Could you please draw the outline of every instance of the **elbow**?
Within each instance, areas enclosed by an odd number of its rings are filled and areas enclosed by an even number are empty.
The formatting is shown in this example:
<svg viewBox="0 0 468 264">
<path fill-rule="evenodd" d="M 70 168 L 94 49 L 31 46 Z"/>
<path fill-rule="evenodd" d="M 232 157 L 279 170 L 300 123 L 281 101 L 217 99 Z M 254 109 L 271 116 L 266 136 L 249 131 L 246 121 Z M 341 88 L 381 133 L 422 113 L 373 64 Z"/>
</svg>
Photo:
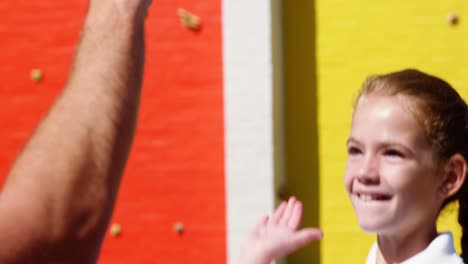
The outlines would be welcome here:
<svg viewBox="0 0 468 264">
<path fill-rule="evenodd" d="M 62 208 L 55 213 L 54 225 L 51 226 L 52 230 L 53 238 L 56 241 L 76 241 L 76 243 L 80 243 L 84 242 L 89 243 L 92 241 L 101 241 L 105 234 L 109 220 L 111 216 L 111 209 L 109 203 L 105 197 L 84 197 L 76 196 L 79 201 L 67 203 L 61 206 Z"/>
</svg>

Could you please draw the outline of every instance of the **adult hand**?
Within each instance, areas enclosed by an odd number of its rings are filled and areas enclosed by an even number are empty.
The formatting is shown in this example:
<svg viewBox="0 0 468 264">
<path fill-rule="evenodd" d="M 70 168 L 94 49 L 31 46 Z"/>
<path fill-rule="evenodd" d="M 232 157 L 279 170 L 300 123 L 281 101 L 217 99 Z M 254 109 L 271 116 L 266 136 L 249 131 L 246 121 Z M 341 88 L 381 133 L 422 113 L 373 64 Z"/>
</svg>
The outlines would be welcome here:
<svg viewBox="0 0 468 264">
<path fill-rule="evenodd" d="M 287 202 L 282 202 L 275 212 L 272 217 L 264 216 L 253 230 L 248 233 L 242 245 L 241 250 L 240 264 L 268 264 L 275 259 L 286 255 L 296 250 L 314 240 L 318 240 L 322 238 L 322 232 L 316 228 L 306 228 L 299 230 L 298 229 L 302 216 L 302 203 L 293 197 Z"/>
</svg>

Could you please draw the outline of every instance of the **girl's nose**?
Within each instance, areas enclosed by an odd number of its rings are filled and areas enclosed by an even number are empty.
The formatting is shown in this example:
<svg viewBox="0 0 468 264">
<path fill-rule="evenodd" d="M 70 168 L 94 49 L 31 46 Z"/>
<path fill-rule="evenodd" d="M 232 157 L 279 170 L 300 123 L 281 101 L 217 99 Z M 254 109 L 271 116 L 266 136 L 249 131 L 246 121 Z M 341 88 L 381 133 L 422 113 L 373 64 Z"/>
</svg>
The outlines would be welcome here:
<svg viewBox="0 0 468 264">
<path fill-rule="evenodd" d="M 357 173 L 357 179 L 360 183 L 368 185 L 371 184 L 378 184 L 380 179 L 378 170 L 378 166 L 377 161 L 374 157 L 370 156 L 369 156 L 364 159 L 364 160 L 359 169 Z"/>
</svg>

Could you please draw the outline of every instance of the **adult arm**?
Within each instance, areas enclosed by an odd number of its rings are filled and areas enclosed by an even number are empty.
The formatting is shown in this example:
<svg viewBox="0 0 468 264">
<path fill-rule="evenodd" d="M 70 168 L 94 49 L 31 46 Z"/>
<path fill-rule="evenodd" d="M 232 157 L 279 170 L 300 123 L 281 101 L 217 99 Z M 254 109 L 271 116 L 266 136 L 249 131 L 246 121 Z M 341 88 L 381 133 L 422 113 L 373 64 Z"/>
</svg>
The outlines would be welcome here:
<svg viewBox="0 0 468 264">
<path fill-rule="evenodd" d="M 91 0 L 72 69 L 66 87 L 36 130 L 11 168 L 0 197 L 0 263 L 95 263 L 112 212 L 123 170 L 125 166 L 133 137 L 141 90 L 144 55 L 144 22 L 151 0 Z"/>
</svg>

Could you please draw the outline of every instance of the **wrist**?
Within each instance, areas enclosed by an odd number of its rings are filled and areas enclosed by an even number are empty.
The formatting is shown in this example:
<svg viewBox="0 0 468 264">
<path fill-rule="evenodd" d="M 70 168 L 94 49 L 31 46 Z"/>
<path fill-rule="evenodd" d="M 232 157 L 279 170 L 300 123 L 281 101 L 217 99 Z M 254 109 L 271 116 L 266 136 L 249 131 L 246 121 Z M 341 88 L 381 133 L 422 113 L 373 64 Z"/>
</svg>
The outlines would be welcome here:
<svg viewBox="0 0 468 264">
<path fill-rule="evenodd" d="M 146 17 L 148 9 L 148 1 L 138 0 L 91 0 L 87 16 L 88 24 L 94 25 L 109 24 L 117 25 L 121 28 L 126 28 L 131 29 L 137 27 L 143 27 Z"/>
</svg>

